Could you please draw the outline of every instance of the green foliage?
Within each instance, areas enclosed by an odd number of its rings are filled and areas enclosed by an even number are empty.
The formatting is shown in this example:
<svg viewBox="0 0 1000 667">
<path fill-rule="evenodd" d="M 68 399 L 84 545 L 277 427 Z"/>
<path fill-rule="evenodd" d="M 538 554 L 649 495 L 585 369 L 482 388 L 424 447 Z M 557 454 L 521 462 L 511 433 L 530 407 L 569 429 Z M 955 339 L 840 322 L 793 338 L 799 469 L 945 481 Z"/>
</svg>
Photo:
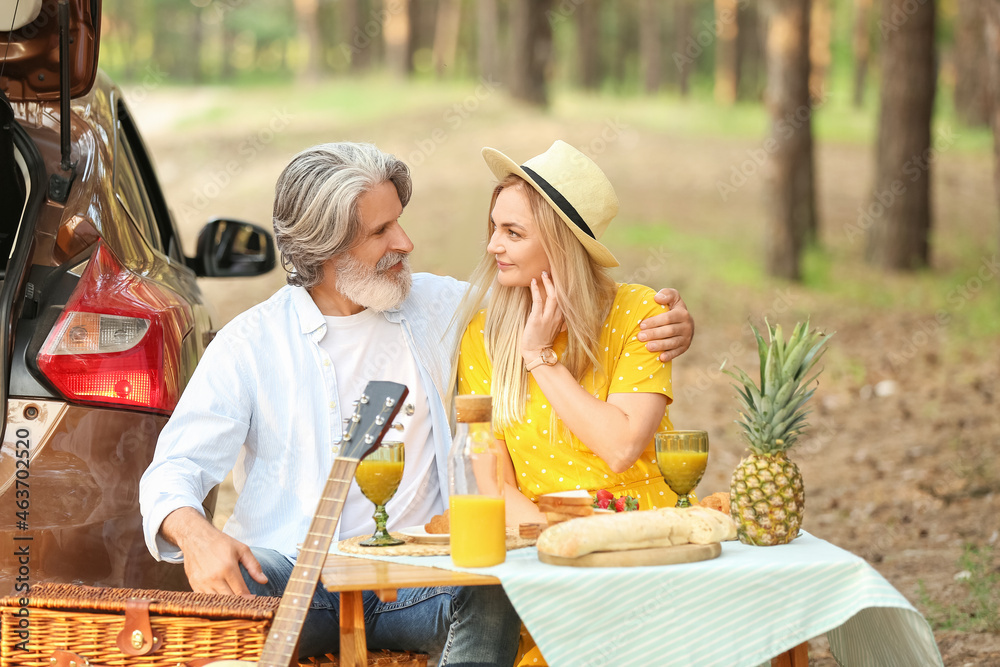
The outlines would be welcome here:
<svg viewBox="0 0 1000 667">
<path fill-rule="evenodd" d="M 1000 566 L 995 565 L 995 551 L 993 546 L 965 544 L 958 565 L 960 572 L 958 579 L 963 586 L 966 596 L 960 603 L 943 603 L 931 598 L 922 581 L 918 582 L 920 603 L 927 611 L 926 616 L 935 629 L 969 632 L 1000 632 Z"/>
</svg>

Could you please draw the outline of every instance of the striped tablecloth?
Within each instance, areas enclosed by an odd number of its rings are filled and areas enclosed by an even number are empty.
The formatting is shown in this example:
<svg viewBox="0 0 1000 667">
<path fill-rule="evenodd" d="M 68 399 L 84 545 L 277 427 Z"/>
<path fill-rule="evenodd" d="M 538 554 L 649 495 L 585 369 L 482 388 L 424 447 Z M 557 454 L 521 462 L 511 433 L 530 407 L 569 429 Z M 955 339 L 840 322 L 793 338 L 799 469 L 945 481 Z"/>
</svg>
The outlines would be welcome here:
<svg viewBox="0 0 1000 667">
<path fill-rule="evenodd" d="M 905 598 L 861 558 L 804 532 L 790 545 L 762 548 L 727 542 L 720 557 L 711 561 L 655 567 L 583 568 L 553 566 L 538 562 L 535 548 L 509 552 L 505 564 L 488 568 L 472 569 L 455 567 L 448 556 L 390 558 L 396 562 L 488 574 L 498 577 L 513 604 L 552 667 L 663 666 L 732 667 L 757 665 L 811 638 L 826 633 L 833 653 L 841 665 L 852 667 L 917 667 L 943 664 L 929 625 Z"/>
</svg>

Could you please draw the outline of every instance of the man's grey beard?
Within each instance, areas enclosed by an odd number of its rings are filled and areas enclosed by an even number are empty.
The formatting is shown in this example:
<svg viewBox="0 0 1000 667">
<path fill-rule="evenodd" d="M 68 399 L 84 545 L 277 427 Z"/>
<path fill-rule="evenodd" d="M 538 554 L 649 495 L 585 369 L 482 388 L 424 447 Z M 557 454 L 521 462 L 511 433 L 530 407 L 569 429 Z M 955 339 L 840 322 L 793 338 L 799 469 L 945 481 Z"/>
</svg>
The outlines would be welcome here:
<svg viewBox="0 0 1000 667">
<path fill-rule="evenodd" d="M 369 267 L 348 254 L 343 257 L 336 270 L 336 289 L 345 297 L 356 304 L 377 311 L 384 311 L 399 307 L 408 295 L 412 281 L 411 273 L 407 254 L 391 252 L 383 256 L 375 267 Z M 404 263 L 402 269 L 397 273 L 388 270 L 400 262 Z"/>
</svg>

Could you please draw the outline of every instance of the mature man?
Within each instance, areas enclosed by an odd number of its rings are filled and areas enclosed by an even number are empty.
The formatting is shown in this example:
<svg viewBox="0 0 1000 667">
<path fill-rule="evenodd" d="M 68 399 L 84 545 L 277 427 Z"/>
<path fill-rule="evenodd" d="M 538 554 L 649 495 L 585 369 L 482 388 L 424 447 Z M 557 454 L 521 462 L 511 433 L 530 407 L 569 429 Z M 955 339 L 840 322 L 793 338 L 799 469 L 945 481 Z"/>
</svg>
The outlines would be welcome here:
<svg viewBox="0 0 1000 667">
<path fill-rule="evenodd" d="M 414 411 L 405 424 L 407 453 L 404 477 L 388 511 L 394 526 L 422 525 L 446 506 L 446 455 L 451 439 L 446 405 L 452 393 L 451 360 L 462 330 L 451 319 L 467 285 L 452 278 L 410 273 L 408 255 L 414 247 L 398 222 L 412 189 L 406 164 L 368 144 L 339 143 L 316 146 L 297 155 L 277 180 L 273 226 L 290 284 L 228 324 L 210 345 L 160 437 L 155 456 L 141 483 L 140 500 L 147 545 L 154 558 L 183 563 L 193 589 L 207 592 L 280 595 L 292 571 L 297 546 L 306 533 L 343 434 L 343 421 L 368 380 L 381 379 L 406 384 Z M 512 665 L 518 638 L 518 618 L 500 587 L 401 589 L 398 601 L 387 605 L 367 593 L 364 608 L 370 646 L 440 654 L 440 665 Z M 314 655 L 337 649 L 339 597 L 319 588 L 303 629 L 299 654 Z M 673 358 L 689 346 L 694 326 L 675 291 L 657 298 L 676 302 L 672 310 L 648 322 L 652 349 Z M 204 496 L 232 470 L 239 496 L 224 532 L 213 527 L 200 510 Z M 354 484 L 337 527 L 340 539 L 371 531 L 371 506 Z"/>
</svg>

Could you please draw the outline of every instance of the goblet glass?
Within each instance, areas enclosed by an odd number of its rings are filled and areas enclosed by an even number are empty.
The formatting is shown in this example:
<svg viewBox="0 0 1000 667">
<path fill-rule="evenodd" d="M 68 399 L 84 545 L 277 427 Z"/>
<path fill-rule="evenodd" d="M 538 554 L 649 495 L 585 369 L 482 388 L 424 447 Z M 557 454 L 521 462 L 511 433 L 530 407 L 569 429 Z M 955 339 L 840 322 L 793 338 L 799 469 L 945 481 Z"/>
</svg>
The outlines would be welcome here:
<svg viewBox="0 0 1000 667">
<path fill-rule="evenodd" d="M 370 538 L 359 543 L 362 546 L 390 546 L 403 544 L 404 541 L 391 536 L 386 529 L 387 514 L 385 506 L 395 493 L 401 481 L 404 465 L 404 447 L 402 442 L 383 442 L 376 450 L 360 461 L 355 476 L 362 493 L 377 506 L 373 517 L 376 523 L 376 530 Z"/>
<path fill-rule="evenodd" d="M 707 467 L 709 444 L 707 432 L 699 430 L 659 431 L 655 437 L 655 447 L 657 463 L 666 483 L 679 496 L 675 507 L 691 507 L 689 495 L 698 485 Z"/>
</svg>

